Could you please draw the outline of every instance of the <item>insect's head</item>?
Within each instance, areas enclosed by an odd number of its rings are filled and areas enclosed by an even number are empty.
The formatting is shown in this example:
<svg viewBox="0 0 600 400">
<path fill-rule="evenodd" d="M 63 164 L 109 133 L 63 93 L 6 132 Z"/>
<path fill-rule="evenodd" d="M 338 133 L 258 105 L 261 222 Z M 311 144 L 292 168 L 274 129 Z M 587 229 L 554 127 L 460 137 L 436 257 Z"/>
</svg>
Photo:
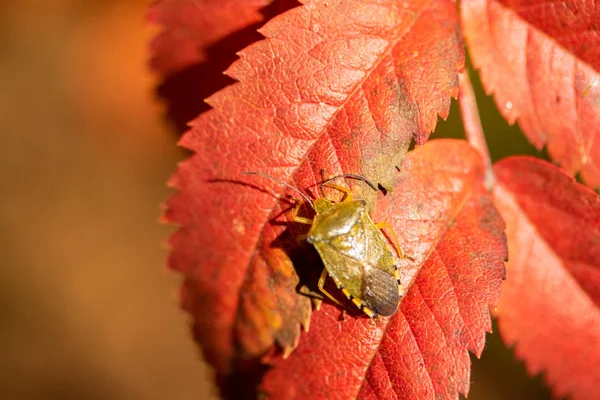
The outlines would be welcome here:
<svg viewBox="0 0 600 400">
<path fill-rule="evenodd" d="M 321 198 L 317 198 L 314 202 L 314 209 L 317 214 L 320 214 L 328 210 L 333 206 L 333 202 L 324 197 L 319 197 Z"/>
</svg>

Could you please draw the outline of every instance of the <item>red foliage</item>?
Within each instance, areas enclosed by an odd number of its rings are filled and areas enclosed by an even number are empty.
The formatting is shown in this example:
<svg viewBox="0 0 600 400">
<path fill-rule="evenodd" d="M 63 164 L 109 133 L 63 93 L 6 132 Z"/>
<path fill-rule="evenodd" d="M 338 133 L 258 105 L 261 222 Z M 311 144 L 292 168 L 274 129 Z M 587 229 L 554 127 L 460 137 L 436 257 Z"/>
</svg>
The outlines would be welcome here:
<svg viewBox="0 0 600 400">
<path fill-rule="evenodd" d="M 510 261 L 507 265 L 508 279 L 503 287 L 499 307 L 499 327 L 505 341 L 516 346 L 516 355 L 523 359 L 532 375 L 543 371 L 558 396 L 572 395 L 574 399 L 600 399 L 598 380 L 600 376 L 600 199 L 596 193 L 576 183 L 557 168 L 546 162 L 527 157 L 514 157 L 498 163 L 494 169 L 499 181 L 495 194 L 496 202 L 507 225 Z"/>
<path fill-rule="evenodd" d="M 245 171 L 258 171 L 269 174 L 302 188 L 313 186 L 322 167 L 332 174 L 347 172 L 363 174 L 387 187 L 393 187 L 394 166 L 399 164 L 413 137 L 422 144 L 435 126 L 437 115 L 447 116 L 451 95 L 456 95 L 457 75 L 464 63 L 454 2 L 440 0 L 428 3 L 418 0 L 400 3 L 393 1 L 376 5 L 356 0 L 332 1 L 313 1 L 278 16 L 260 30 L 267 38 L 244 49 L 226 74 L 239 81 L 207 99 L 213 108 L 195 120 L 190 131 L 183 136 L 181 143 L 196 153 L 181 164 L 169 183 L 181 190 L 167 202 L 166 218 L 180 227 L 170 240 L 172 248 L 169 264 L 187 277 L 183 292 L 184 306 L 194 316 L 196 337 L 203 347 L 207 358 L 222 375 L 239 368 L 239 363 L 264 353 L 277 341 L 287 353 L 298 344 L 301 324 L 307 328 L 311 310 L 310 300 L 296 292 L 300 279 L 290 258 L 296 249 L 294 228 L 287 231 L 282 214 L 286 205 L 269 192 L 282 194 L 282 185 L 253 180 L 252 185 L 235 183 Z M 427 203 L 428 198 L 413 198 L 419 204 Z M 373 193 L 363 193 L 369 201 L 375 200 Z"/>
<path fill-rule="evenodd" d="M 272 364 L 259 388 L 276 398 L 454 398 L 469 391 L 469 350 L 480 355 L 490 325 L 488 308 L 497 302 L 505 254 L 503 226 L 482 183 L 487 174 L 477 154 L 463 142 L 439 141 L 424 145 L 439 115 L 446 117 L 464 59 L 454 2 L 444 0 L 422 1 L 305 0 L 299 8 L 294 0 L 203 0 L 161 0 L 150 9 L 150 19 L 165 28 L 153 43 L 153 67 L 167 78 L 159 92 L 170 100 L 180 126 L 210 108 L 201 101 L 207 96 L 212 109 L 196 118 L 180 143 L 196 153 L 180 165 L 170 182 L 180 191 L 167 202 L 166 218 L 180 227 L 171 240 L 170 266 L 184 274 L 183 305 L 193 316 L 195 336 L 222 379 L 243 370 L 259 359 Z M 600 398 L 596 382 L 600 363 L 600 211 L 599 198 L 548 164 L 522 157 L 498 163 L 495 198 L 508 225 L 511 260 L 499 312 L 501 332 L 534 374 L 544 370 L 557 395 L 572 394 L 575 399 Z M 529 139 L 572 173 L 579 172 L 591 186 L 600 186 L 600 83 L 595 81 L 600 64 L 599 5 L 581 0 L 567 2 L 475 0 L 461 3 L 464 34 L 487 91 L 492 92 L 508 122 L 518 121 Z M 377 195 L 358 182 L 346 182 L 357 196 L 366 199 L 374 211 L 374 221 L 391 221 L 409 258 L 399 260 L 403 283 L 409 290 L 394 317 L 369 320 L 348 303 L 349 316 L 340 322 L 341 311 L 328 302 L 313 316 L 311 300 L 298 292 L 306 286 L 313 290 L 322 265 L 312 248 L 295 240 L 306 228 L 292 223 L 283 185 L 254 176 L 242 176 L 245 171 L 263 172 L 314 194 L 322 168 L 330 174 L 351 173 L 365 175 L 391 192 Z M 475 117 L 465 125 L 472 132 L 478 124 Z M 412 139 L 421 147 L 406 155 Z M 280 358 L 273 345 L 278 344 L 287 359 Z M 465 91 L 463 106 L 471 101 Z M 487 155 L 482 139 L 478 148 Z M 470 139 L 483 137 L 478 131 Z"/>
<path fill-rule="evenodd" d="M 546 144 L 550 156 L 570 172 L 581 172 L 584 180 L 594 187 L 600 187 L 600 84 L 597 80 L 597 72 L 600 68 L 600 3 L 581 0 L 558 2 L 548 0 L 533 2 L 521 0 L 472 0 L 461 3 L 464 34 L 475 66 L 481 69 L 481 79 L 488 93 L 493 93 L 499 109 L 509 122 L 519 121 L 519 125 L 532 143 L 540 149 Z"/>
<path fill-rule="evenodd" d="M 504 225 L 491 201 L 490 194 L 483 188 L 484 168 L 475 151 L 464 142 L 451 140 L 436 140 L 407 155 L 394 185 L 395 191 L 377 204 L 376 220 L 390 220 L 400 235 L 401 248 L 408 248 L 415 261 L 402 260 L 402 280 L 408 285 L 413 283 L 398 312 L 392 318 L 349 318 L 339 321 L 340 310 L 327 303 L 313 317 L 310 331 L 303 337 L 297 350 L 287 360 L 277 359 L 265 378 L 262 389 L 276 399 L 398 398 L 403 399 L 456 399 L 459 393 L 468 394 L 470 363 L 467 349 L 480 356 L 485 342 L 485 331 L 492 329 L 488 307 L 495 305 L 500 293 L 500 284 L 504 276 L 503 260 L 506 256 Z M 419 266 L 426 260 L 419 272 Z"/>
<path fill-rule="evenodd" d="M 203 100 L 228 85 L 235 81 L 222 73 L 237 58 L 236 53 L 262 37 L 257 30 L 264 22 L 285 11 L 298 5 L 295 0 L 205 0 L 200 2 L 187 0 L 160 0 L 151 6 L 148 13 L 148 20 L 164 28 L 151 43 L 151 67 L 165 78 L 157 93 L 166 100 L 169 107 L 169 118 L 175 123 L 179 133 L 185 132 L 190 121 L 210 108 Z"/>
<path fill-rule="evenodd" d="M 151 63 L 152 68 L 164 76 L 168 76 L 200 62 L 206 61 L 209 57 L 207 49 L 234 33 L 264 20 L 259 10 L 274 0 L 205 0 L 200 3 L 188 0 L 161 0 L 152 5 L 148 12 L 148 20 L 164 28 L 155 38 L 151 45 L 152 56 Z"/>
</svg>

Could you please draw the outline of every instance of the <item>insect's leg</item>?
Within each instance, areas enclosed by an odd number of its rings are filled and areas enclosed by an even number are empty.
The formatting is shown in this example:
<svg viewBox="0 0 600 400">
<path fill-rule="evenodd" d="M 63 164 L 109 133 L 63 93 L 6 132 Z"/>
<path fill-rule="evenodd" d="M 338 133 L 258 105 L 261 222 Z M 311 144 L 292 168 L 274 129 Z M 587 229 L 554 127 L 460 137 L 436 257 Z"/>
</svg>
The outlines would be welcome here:
<svg viewBox="0 0 600 400">
<path fill-rule="evenodd" d="M 399 257 L 402 258 L 408 258 L 410 257 L 405 257 L 399 245 L 398 239 L 390 223 L 386 221 L 382 222 L 376 223 L 376 227 L 381 230 L 386 229 L 391 237 L 392 241 L 391 239 L 393 245 L 396 250 Z"/>
<path fill-rule="evenodd" d="M 319 190 L 321 194 L 325 199 L 327 197 L 326 196 L 323 189 L 324 186 L 343 192 L 343 196 L 341 202 L 350 201 L 353 199 L 353 194 L 351 190 L 347 188 L 330 183 L 323 183 L 319 186 Z M 322 180 L 326 182 L 328 180 L 326 172 L 323 168 L 321 171 Z"/>
<path fill-rule="evenodd" d="M 402 258 L 407 258 L 414 261 L 413 257 L 404 255 L 399 245 L 397 237 L 393 228 L 389 222 L 385 221 L 376 224 L 376 227 L 380 229 L 387 229 L 391 237 L 392 243 L 396 250 L 399 257 Z M 396 276 L 395 276 L 398 281 L 398 289 L 400 297 L 403 297 L 404 293 L 404 289 L 401 284 L 398 270 L 396 270 Z"/>
<path fill-rule="evenodd" d="M 294 198 L 297 202 L 297 204 L 294 209 L 293 212 L 293 218 L 292 216 L 293 221 L 304 224 L 311 225 L 313 224 L 313 220 L 308 218 L 298 216 L 299 211 L 304 202 Z"/>
<path fill-rule="evenodd" d="M 350 201 L 353 199 L 353 194 L 351 190 L 347 188 L 333 184 L 332 184 L 326 183 L 328 184 L 321 185 L 320 188 L 323 195 L 325 198 L 322 188 L 324 186 L 343 192 L 343 196 L 341 202 L 345 202 Z"/>
<path fill-rule="evenodd" d="M 328 275 L 326 269 L 324 269 L 322 273 L 318 282 L 318 287 L 320 291 L 324 294 L 337 305 L 342 306 L 342 304 L 329 293 L 324 289 L 324 284 L 326 279 Z"/>
<path fill-rule="evenodd" d="M 294 207 L 292 219 L 296 222 L 309 225 L 312 225 L 313 221 L 312 219 L 304 218 L 305 217 L 300 217 L 296 214 L 298 214 L 301 207 L 304 202 L 301 201 L 295 198 L 293 198 L 297 203 L 295 207 Z M 306 239 L 307 235 L 303 234 L 304 235 L 300 235 L 296 236 L 296 243 L 300 243 Z"/>
</svg>

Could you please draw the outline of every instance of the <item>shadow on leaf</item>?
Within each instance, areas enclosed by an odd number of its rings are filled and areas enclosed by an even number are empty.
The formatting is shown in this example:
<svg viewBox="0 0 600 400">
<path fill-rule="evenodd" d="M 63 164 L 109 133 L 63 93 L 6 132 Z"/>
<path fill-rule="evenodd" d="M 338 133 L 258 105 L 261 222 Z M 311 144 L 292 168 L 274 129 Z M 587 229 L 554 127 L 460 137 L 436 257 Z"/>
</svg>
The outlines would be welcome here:
<svg viewBox="0 0 600 400">
<path fill-rule="evenodd" d="M 164 78 L 163 83 L 155 90 L 159 97 L 165 100 L 167 111 L 167 119 L 174 123 L 176 135 L 180 135 L 187 131 L 189 122 L 211 107 L 203 100 L 236 81 L 222 73 L 238 58 L 236 53 L 253 43 L 264 38 L 257 30 L 271 19 L 280 14 L 299 5 L 296 0 L 276 0 L 260 10 L 264 20 L 253 24 L 226 37 L 205 50 L 206 61 L 192 66 Z"/>
</svg>

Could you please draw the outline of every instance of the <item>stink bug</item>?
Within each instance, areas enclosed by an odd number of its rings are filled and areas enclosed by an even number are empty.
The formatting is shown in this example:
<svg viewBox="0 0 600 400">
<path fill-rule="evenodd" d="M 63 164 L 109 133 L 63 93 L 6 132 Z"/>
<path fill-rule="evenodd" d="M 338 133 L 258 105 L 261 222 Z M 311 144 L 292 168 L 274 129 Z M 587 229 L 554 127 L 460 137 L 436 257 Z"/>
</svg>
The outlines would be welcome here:
<svg viewBox="0 0 600 400">
<path fill-rule="evenodd" d="M 322 196 L 313 201 L 298 189 L 276 178 L 256 172 L 247 172 L 246 174 L 259 175 L 282 184 L 296 191 L 316 211 L 313 219 L 297 216 L 303 202 L 299 200 L 293 211 L 293 218 L 295 222 L 312 225 L 305 239 L 313 245 L 319 254 L 325 267 L 318 282 L 319 290 L 340 307 L 341 303 L 325 290 L 324 285 L 328 274 L 350 300 L 370 317 L 394 315 L 403 293 L 395 258 L 388 242 L 380 230 L 384 228 L 388 229 L 392 242 L 399 256 L 403 257 L 395 234 L 389 222 L 374 223 L 368 213 L 365 200 L 354 200 L 352 193 L 349 189 L 330 183 L 339 178 L 351 178 L 363 181 L 376 191 L 377 189 L 372 183 L 362 176 L 346 174 L 324 180 L 318 187 Z M 323 187 L 327 187 L 343 192 L 343 198 L 338 202 L 331 201 L 326 198 Z"/>
</svg>

